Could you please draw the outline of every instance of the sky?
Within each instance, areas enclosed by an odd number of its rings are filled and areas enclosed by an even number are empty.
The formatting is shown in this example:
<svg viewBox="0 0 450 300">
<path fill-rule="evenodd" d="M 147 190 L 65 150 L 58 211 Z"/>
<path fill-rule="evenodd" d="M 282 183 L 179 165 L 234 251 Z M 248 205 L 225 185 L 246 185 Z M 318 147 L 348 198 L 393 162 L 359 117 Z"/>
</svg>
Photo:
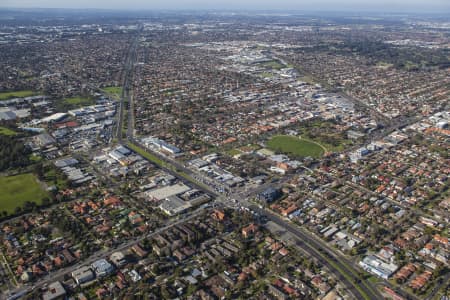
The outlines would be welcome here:
<svg viewBox="0 0 450 300">
<path fill-rule="evenodd" d="M 450 0 L 0 0 L 0 7 L 25 8 L 73 8 L 82 9 L 89 8 L 132 10 L 151 9 L 228 9 L 268 10 L 270 9 L 285 10 L 300 10 L 310 11 L 314 10 L 333 11 L 342 11 L 346 10 L 355 11 L 399 12 L 429 12 L 450 13 Z"/>
</svg>

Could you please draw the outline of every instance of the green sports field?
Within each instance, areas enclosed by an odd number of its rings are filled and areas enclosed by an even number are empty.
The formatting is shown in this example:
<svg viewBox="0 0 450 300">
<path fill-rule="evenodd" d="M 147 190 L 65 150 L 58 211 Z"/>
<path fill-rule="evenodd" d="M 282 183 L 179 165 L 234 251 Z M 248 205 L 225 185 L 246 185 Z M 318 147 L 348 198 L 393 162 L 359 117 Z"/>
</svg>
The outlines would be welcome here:
<svg viewBox="0 0 450 300">
<path fill-rule="evenodd" d="M 325 150 L 320 144 L 310 141 L 302 139 L 292 136 L 279 135 L 271 138 L 267 143 L 268 148 L 274 151 L 280 151 L 286 154 L 292 154 L 297 156 L 306 157 L 310 156 L 316 158 L 320 157 L 324 154 Z"/>
<path fill-rule="evenodd" d="M 89 97 L 75 96 L 77 97 L 72 97 L 63 99 L 57 102 L 56 104 L 56 108 L 61 112 L 66 112 L 67 110 L 74 109 L 86 106 L 94 105 L 95 103 L 95 99 L 91 97 L 87 96 Z"/>
<path fill-rule="evenodd" d="M 270 61 L 268 62 L 262 63 L 262 65 L 268 68 L 279 70 L 285 67 L 285 66 L 277 61 L 273 60 L 274 61 Z"/>
<path fill-rule="evenodd" d="M 15 212 L 16 207 L 23 207 L 23 204 L 28 201 L 37 203 L 38 205 L 42 204 L 43 199 L 48 196 L 48 193 L 42 188 L 34 174 L 28 173 L 14 176 L 0 177 L 0 211 L 6 211 L 9 215 Z"/>
<path fill-rule="evenodd" d="M 84 97 L 71 97 L 73 98 L 68 98 L 64 99 L 64 103 L 68 105 L 75 106 L 86 106 L 94 104 L 94 103 L 93 99 Z"/>
<path fill-rule="evenodd" d="M 16 132 L 8 128 L 4 127 L 1 127 L 0 125 L 0 134 L 9 136 L 13 136 L 17 134 Z"/>
<path fill-rule="evenodd" d="M 25 90 L 21 91 L 17 91 L 5 92 L 0 92 L 0 101 L 2 100 L 6 100 L 14 98 L 20 98 L 27 97 L 35 95 L 35 94 L 33 91 L 29 90 Z"/>
<path fill-rule="evenodd" d="M 105 91 L 107 93 L 119 98 L 121 96 L 122 92 L 122 87 L 117 87 L 114 86 L 110 87 L 106 87 L 101 90 Z"/>
</svg>

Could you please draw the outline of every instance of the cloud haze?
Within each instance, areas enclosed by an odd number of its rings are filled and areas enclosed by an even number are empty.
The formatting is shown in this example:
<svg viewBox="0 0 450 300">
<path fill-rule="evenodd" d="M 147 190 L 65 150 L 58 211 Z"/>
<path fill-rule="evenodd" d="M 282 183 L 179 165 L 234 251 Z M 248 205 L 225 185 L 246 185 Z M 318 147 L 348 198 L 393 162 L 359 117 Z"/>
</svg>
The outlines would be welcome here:
<svg viewBox="0 0 450 300">
<path fill-rule="evenodd" d="M 0 7 L 31 8 L 90 8 L 139 10 L 140 9 L 249 9 L 261 10 L 268 9 L 293 10 L 364 10 L 406 12 L 414 11 L 450 13 L 450 0 L 239 0 L 175 0 L 129 0 L 125 1 L 121 0 L 1 0 Z"/>
</svg>

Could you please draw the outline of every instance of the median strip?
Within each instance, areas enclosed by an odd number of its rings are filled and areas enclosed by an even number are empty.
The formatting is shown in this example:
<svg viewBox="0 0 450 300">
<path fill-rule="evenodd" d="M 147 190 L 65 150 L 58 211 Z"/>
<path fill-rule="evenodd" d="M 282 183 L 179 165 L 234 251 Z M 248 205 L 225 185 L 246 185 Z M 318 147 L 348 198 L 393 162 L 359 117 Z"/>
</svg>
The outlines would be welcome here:
<svg viewBox="0 0 450 300">
<path fill-rule="evenodd" d="M 159 166 L 170 170 L 175 173 L 180 177 L 181 177 L 190 182 L 209 191 L 211 191 L 210 187 L 196 180 L 188 174 L 185 172 L 176 169 L 174 166 L 167 162 L 159 158 L 155 155 L 136 145 L 128 141 L 127 146 L 127 147 L 155 164 Z"/>
</svg>

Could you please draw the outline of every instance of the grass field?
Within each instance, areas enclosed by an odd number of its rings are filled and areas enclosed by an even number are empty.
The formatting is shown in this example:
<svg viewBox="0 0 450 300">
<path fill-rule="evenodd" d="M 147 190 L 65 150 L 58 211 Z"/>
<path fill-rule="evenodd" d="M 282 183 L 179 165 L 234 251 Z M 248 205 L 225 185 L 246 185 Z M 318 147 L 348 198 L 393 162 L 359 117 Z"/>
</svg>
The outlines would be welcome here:
<svg viewBox="0 0 450 300">
<path fill-rule="evenodd" d="M 263 66 L 273 69 L 279 70 L 285 67 L 284 65 L 276 61 L 271 61 L 263 63 L 262 64 Z"/>
<path fill-rule="evenodd" d="M 120 97 L 122 93 L 122 87 L 117 87 L 111 86 L 113 87 L 106 87 L 101 90 L 105 91 L 107 93 L 117 97 Z"/>
<path fill-rule="evenodd" d="M 287 154 L 291 154 L 304 157 L 308 157 L 308 156 L 317 158 L 322 156 L 325 151 L 323 147 L 319 144 L 314 142 L 305 140 L 292 136 L 287 136 L 281 135 L 272 137 L 267 143 L 268 148 L 275 151 L 280 151 Z"/>
<path fill-rule="evenodd" d="M 0 177 L 0 199 L 1 211 L 6 211 L 9 215 L 15 212 L 16 207 L 22 207 L 24 203 L 28 201 L 37 203 L 38 205 L 42 204 L 42 200 L 49 194 L 44 190 L 43 190 L 36 177 L 30 173 L 17 175 L 16 176 Z"/>
<path fill-rule="evenodd" d="M 240 147 L 238 150 L 246 152 L 244 151 L 255 151 L 261 149 L 261 146 L 260 146 L 256 144 L 248 144 L 248 145 Z"/>
<path fill-rule="evenodd" d="M 0 127 L 0 134 L 9 136 L 13 136 L 17 134 L 16 132 L 8 128 L 4 127 Z"/>
<path fill-rule="evenodd" d="M 240 150 L 236 149 L 232 149 L 226 152 L 231 156 L 234 156 L 239 154 L 243 154 L 242 153 Z"/>
<path fill-rule="evenodd" d="M 29 157 L 29 159 L 33 162 L 38 162 L 42 161 L 43 158 L 40 156 L 36 156 L 38 155 L 31 154 Z"/>
<path fill-rule="evenodd" d="M 14 98 L 21 98 L 35 95 L 35 93 L 33 91 L 29 90 L 25 90 L 21 91 L 3 92 L 0 93 L 0 101 L 2 100 L 6 100 Z"/>
<path fill-rule="evenodd" d="M 394 66 L 393 65 L 393 64 L 382 61 L 378 61 L 380 62 L 377 62 L 376 67 L 382 69 L 388 69 Z"/>
<path fill-rule="evenodd" d="M 93 99 L 89 98 L 81 97 L 73 97 L 71 98 L 65 98 L 63 102 L 68 105 L 73 106 L 85 106 L 94 104 L 94 103 Z"/>
<path fill-rule="evenodd" d="M 259 75 L 261 75 L 261 77 L 266 78 L 273 78 L 274 76 L 274 74 L 272 73 L 267 72 L 263 72 Z"/>
<path fill-rule="evenodd" d="M 96 103 L 95 102 L 94 98 L 77 96 L 77 97 L 66 98 L 56 103 L 56 108 L 57 106 L 58 111 L 62 111 L 66 112 L 67 110 L 79 108 L 85 106 L 93 105 Z"/>
</svg>

